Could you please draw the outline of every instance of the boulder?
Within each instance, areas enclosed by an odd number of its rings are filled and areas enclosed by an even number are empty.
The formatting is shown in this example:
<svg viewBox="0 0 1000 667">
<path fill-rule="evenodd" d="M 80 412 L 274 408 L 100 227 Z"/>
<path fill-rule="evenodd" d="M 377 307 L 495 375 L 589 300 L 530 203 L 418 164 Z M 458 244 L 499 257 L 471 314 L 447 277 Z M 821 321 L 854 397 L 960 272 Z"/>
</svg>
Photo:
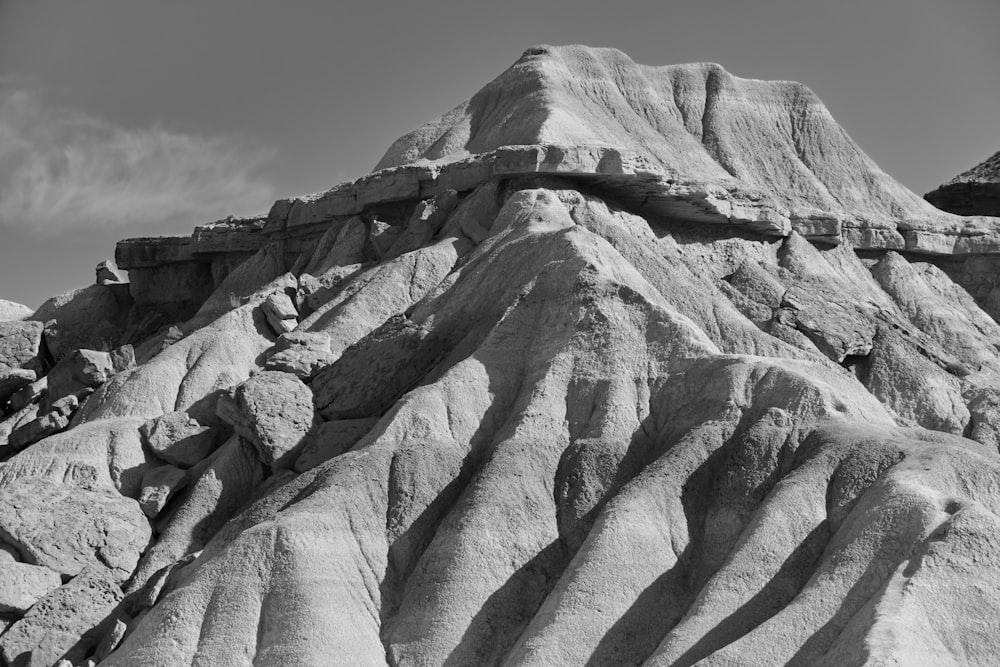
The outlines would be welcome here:
<svg viewBox="0 0 1000 667">
<path fill-rule="evenodd" d="M 0 637 L 0 649 L 6 664 L 12 667 L 27 667 L 35 665 L 54 665 L 61 659 L 80 663 L 98 643 L 108 628 L 110 615 L 123 598 L 122 591 L 107 571 L 96 568 L 81 573 L 68 583 L 48 593 Z"/>
<path fill-rule="evenodd" d="M 204 426 L 185 412 L 170 412 L 146 422 L 140 429 L 145 444 L 153 454 L 162 460 L 181 468 L 188 468 L 207 458 L 220 444 L 221 429 Z"/>
<path fill-rule="evenodd" d="M 40 598 L 62 585 L 62 579 L 58 573 L 46 567 L 17 562 L 0 563 L 0 614 L 23 614 Z"/>
<path fill-rule="evenodd" d="M 91 285 L 48 299 L 29 319 L 45 324 L 45 341 L 52 358 L 57 361 L 75 349 L 111 349 L 118 344 L 125 327 L 125 321 L 132 302 L 129 292 L 129 286 L 125 284 L 109 284 L 105 285 Z"/>
<path fill-rule="evenodd" d="M 147 470 L 143 477 L 139 503 L 141 509 L 149 518 L 154 519 L 161 511 L 173 495 L 185 486 L 187 479 L 186 472 L 170 464 Z"/>
<path fill-rule="evenodd" d="M 190 483 L 171 504 L 170 508 L 158 517 L 157 524 L 159 538 L 144 555 L 129 585 L 128 592 L 133 593 L 143 588 L 158 571 L 203 548 L 216 533 L 250 498 L 257 490 L 263 479 L 263 469 L 253 446 L 234 435 L 208 458 L 189 472 Z"/>
<path fill-rule="evenodd" d="M 8 449 L 9 444 L 8 439 L 12 432 L 37 418 L 39 406 L 36 404 L 31 404 L 11 414 L 0 423 L 0 456 L 4 456 L 15 448 Z"/>
<path fill-rule="evenodd" d="M 289 373 L 274 371 L 264 371 L 255 375 L 236 389 L 232 397 L 222 397 L 219 402 L 219 417 L 233 426 L 235 432 L 254 445 L 263 463 L 273 468 L 287 468 L 293 464 L 304 443 L 304 438 L 316 421 L 312 392 L 301 380 Z"/>
<path fill-rule="evenodd" d="M 135 366 L 135 359 L 131 344 L 110 352 L 81 349 L 73 350 L 61 359 L 48 374 L 48 400 L 50 404 L 64 397 L 98 387 L 116 374 Z"/>
<path fill-rule="evenodd" d="M 122 581 L 130 575 L 151 537 L 150 526 L 136 501 L 111 492 L 90 491 L 40 479 L 20 478 L 0 489 L 0 534 L 22 554 L 26 562 L 48 567 L 63 575 L 75 576 L 88 567 L 106 571 L 115 581 Z"/>
<path fill-rule="evenodd" d="M 40 322 L 26 321 L 0 321 L 0 364 L 13 368 L 31 368 L 35 370 L 41 370 L 39 357 L 41 350 L 41 345 L 43 326 Z"/>
<path fill-rule="evenodd" d="M 334 361 L 331 349 L 331 340 L 329 334 L 322 332 L 293 331 L 280 336 L 265 364 L 265 369 L 290 373 L 305 381 L 310 380 L 321 369 Z"/>
<path fill-rule="evenodd" d="M 38 379 L 21 388 L 13 394 L 9 400 L 9 410 L 14 411 L 19 411 L 31 405 L 39 403 L 44 396 L 48 393 L 48 377 L 46 376 Z"/>
<path fill-rule="evenodd" d="M 53 410 L 13 430 L 8 437 L 8 445 L 15 450 L 19 450 L 66 429 L 70 422 L 70 417 L 57 410 Z"/>
<path fill-rule="evenodd" d="M 277 292 L 267 297 L 261 307 L 271 328 L 279 335 L 290 332 L 296 328 L 298 313 L 291 298 L 285 292 Z"/>
<path fill-rule="evenodd" d="M 13 368 L 0 363 L 0 406 L 2 406 L 17 392 L 37 379 L 37 374 L 34 370 L 19 368 Z"/>
</svg>

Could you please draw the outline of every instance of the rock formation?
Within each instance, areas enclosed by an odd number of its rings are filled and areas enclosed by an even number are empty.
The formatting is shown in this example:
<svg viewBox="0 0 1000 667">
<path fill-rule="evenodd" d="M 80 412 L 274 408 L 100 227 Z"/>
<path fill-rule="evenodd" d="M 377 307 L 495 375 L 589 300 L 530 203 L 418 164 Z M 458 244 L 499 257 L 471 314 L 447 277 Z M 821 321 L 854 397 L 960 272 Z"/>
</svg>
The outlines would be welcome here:
<svg viewBox="0 0 1000 667">
<path fill-rule="evenodd" d="M 103 665 L 731 665 L 992 664 L 1000 650 L 1000 326 L 990 267 L 1000 251 L 1000 219 L 940 212 L 888 177 L 851 141 L 813 94 L 798 84 L 738 79 L 715 65 L 641 67 L 616 50 L 539 46 L 455 110 L 396 141 L 372 174 L 315 196 L 279 200 L 266 215 L 209 223 L 188 238 L 128 239 L 115 252 L 128 284 L 111 279 L 51 301 L 1 339 L 8 382 L 0 440 L 0 655 L 9 665 L 97 662 Z"/>
<path fill-rule="evenodd" d="M 986 160 L 949 181 L 933 191 L 925 195 L 925 199 L 940 209 L 964 216 L 979 215 L 996 216 L 1000 215 L 1000 151 Z"/>
</svg>

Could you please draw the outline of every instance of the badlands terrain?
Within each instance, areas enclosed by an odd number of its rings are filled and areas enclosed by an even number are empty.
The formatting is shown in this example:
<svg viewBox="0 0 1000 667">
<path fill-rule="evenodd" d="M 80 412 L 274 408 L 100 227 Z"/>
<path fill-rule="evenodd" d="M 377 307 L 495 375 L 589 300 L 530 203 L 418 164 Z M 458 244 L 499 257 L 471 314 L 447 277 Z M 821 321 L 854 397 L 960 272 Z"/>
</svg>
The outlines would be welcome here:
<svg viewBox="0 0 1000 667">
<path fill-rule="evenodd" d="M 278 200 L 265 215 L 205 223 L 188 237 L 127 239 L 87 287 L 52 298 L 36 310 L 0 301 L 0 659 L 8 666 L 579 665 L 992 665 L 1000 651 L 1000 216 L 997 155 L 927 196 L 939 209 L 896 182 L 862 153 L 808 87 L 738 78 L 715 64 L 644 67 L 614 49 L 534 47 L 466 102 L 394 142 L 371 174 L 316 195 Z"/>
</svg>

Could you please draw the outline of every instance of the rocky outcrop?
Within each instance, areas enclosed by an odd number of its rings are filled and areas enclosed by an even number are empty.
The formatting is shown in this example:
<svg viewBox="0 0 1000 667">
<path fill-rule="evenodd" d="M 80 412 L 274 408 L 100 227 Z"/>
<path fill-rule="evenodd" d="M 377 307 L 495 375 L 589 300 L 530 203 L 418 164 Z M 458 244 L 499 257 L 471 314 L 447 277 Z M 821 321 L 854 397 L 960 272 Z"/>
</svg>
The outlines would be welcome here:
<svg viewBox="0 0 1000 667">
<path fill-rule="evenodd" d="M 925 199 L 938 208 L 961 216 L 1000 216 L 1000 151 L 989 158 L 925 195 Z"/>
<path fill-rule="evenodd" d="M 14 302 L 0 299 L 0 322 L 24 320 L 32 314 L 33 310 L 27 306 Z"/>
<path fill-rule="evenodd" d="M 993 255 L 993 220 L 939 214 L 878 170 L 838 128 L 815 97 L 800 85 L 736 79 L 715 65 L 643 68 L 614 51 L 545 47 L 532 50 L 471 100 L 392 146 L 376 173 L 316 196 L 278 201 L 267 216 L 206 224 L 187 239 L 125 241 L 118 247 L 119 264 L 131 272 L 127 364 L 75 347 L 11 396 L 0 428 L 29 424 L 77 400 L 66 430 L 0 453 L 0 566 L 48 568 L 59 575 L 10 606 L 0 645 L 7 663 L 101 660 L 101 665 L 384 664 L 741 664 L 989 664 L 998 652 L 1000 537 L 1000 324 L 982 307 L 990 298 L 963 288 Z"/>
</svg>

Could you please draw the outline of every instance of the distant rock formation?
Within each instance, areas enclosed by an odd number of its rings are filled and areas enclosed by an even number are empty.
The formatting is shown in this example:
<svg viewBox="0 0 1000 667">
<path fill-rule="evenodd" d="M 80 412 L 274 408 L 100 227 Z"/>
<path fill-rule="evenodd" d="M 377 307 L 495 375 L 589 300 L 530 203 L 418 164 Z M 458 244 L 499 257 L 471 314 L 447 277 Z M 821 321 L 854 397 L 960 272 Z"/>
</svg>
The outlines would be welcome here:
<svg viewBox="0 0 1000 667">
<path fill-rule="evenodd" d="M 25 319 L 33 313 L 32 309 L 24 305 L 14 302 L 0 299 L 0 322 L 11 321 L 16 321 Z"/>
<path fill-rule="evenodd" d="M 1000 216 L 1000 152 L 997 152 L 988 159 L 954 178 L 933 191 L 925 195 L 925 199 L 938 208 L 960 215 L 967 216 L 983 215 L 988 216 Z"/>
<path fill-rule="evenodd" d="M 213 222 L 182 238 L 125 240 L 115 250 L 130 283 L 111 280 L 51 300 L 29 320 L 0 327 L 0 408 L 0 651 L 6 664 L 210 665 L 734 665 L 991 664 L 1000 648 L 1000 331 L 991 268 L 1000 220 L 940 213 L 877 169 L 802 85 L 736 79 L 714 64 L 651 68 L 606 48 L 537 47 L 464 105 L 394 143 L 374 173 L 316 196 L 279 200 L 266 215 Z"/>
</svg>

